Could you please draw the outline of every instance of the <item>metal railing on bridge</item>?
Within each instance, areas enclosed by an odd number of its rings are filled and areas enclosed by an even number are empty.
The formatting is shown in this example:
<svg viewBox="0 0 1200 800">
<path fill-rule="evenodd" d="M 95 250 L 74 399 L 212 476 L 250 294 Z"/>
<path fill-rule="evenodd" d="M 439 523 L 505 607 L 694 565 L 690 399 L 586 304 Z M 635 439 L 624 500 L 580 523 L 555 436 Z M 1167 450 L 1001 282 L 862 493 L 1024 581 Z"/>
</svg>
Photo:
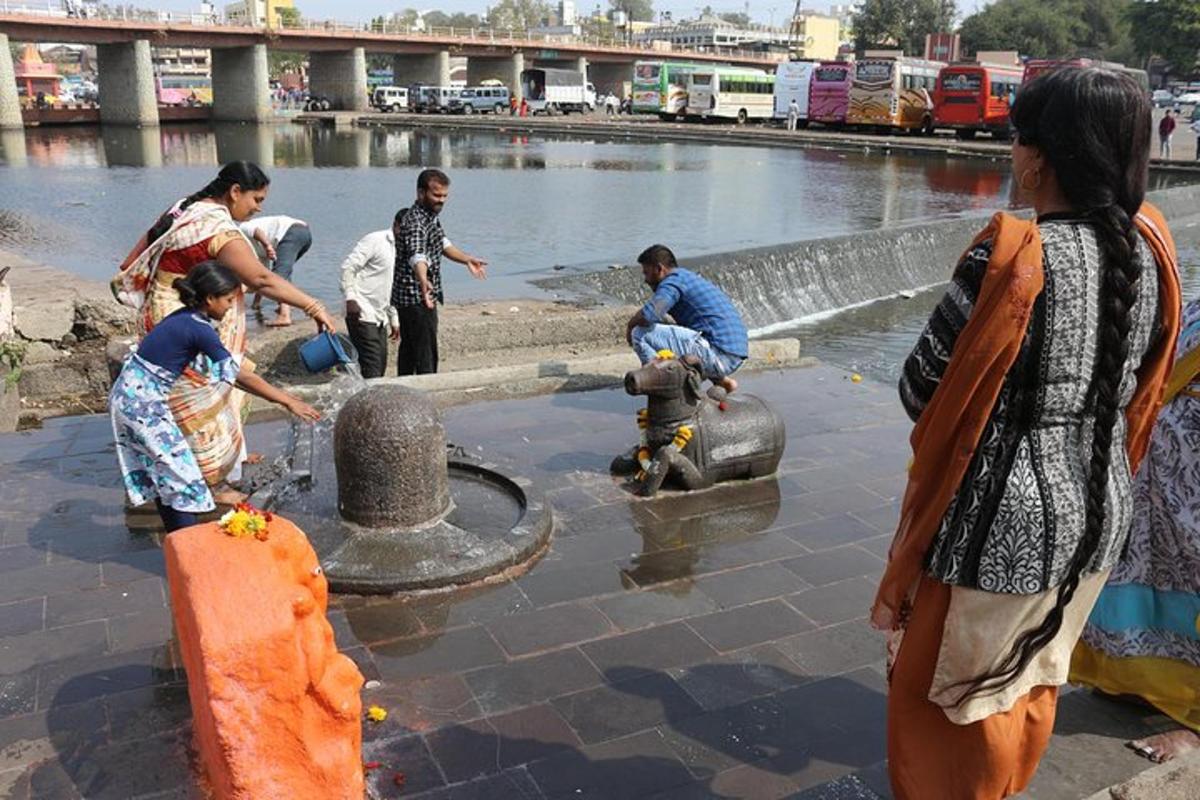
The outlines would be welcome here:
<svg viewBox="0 0 1200 800">
<path fill-rule="evenodd" d="M 306 31 L 335 34 L 367 33 L 401 36 L 408 38 L 439 40 L 451 39 L 474 43 L 492 43 L 510 46 L 564 45 L 644 51 L 650 57 L 683 57 L 695 53 L 738 59 L 770 61 L 778 60 L 774 54 L 735 48 L 719 48 L 663 49 L 661 43 L 628 41 L 615 35 L 573 35 L 551 34 L 517 28 L 418 27 L 393 21 L 352 22 L 336 20 L 300 18 L 283 23 L 275 29 Z M 36 3 L 0 0 L 0 13 L 63 19 L 114 20 L 224 28 L 263 27 L 219 15 L 138 9 L 128 6 L 95 5 L 69 0 Z"/>
</svg>

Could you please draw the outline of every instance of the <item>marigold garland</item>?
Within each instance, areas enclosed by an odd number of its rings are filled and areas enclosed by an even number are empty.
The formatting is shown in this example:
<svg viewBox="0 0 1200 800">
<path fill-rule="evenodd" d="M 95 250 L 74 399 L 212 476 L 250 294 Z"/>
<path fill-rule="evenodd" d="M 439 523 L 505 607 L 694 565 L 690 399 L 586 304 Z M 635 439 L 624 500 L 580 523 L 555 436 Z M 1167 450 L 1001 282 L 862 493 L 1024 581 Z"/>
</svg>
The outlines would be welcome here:
<svg viewBox="0 0 1200 800">
<path fill-rule="evenodd" d="M 373 705 L 368 708 L 366 715 L 371 722 L 379 723 L 387 719 L 388 714 L 387 710 L 377 705 Z"/>
<path fill-rule="evenodd" d="M 218 523 L 221 528 L 226 534 L 235 538 L 244 538 L 253 537 L 260 541 L 266 541 L 269 537 L 269 524 L 273 519 L 273 515 L 269 512 L 263 512 L 248 503 L 239 503 L 221 517 Z"/>
</svg>

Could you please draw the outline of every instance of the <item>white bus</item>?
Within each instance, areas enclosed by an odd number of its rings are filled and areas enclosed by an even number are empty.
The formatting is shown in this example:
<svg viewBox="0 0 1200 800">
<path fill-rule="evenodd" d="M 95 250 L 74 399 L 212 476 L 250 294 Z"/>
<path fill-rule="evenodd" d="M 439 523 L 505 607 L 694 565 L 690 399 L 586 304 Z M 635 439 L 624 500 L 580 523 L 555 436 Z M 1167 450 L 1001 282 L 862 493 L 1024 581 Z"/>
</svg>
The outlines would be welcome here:
<svg viewBox="0 0 1200 800">
<path fill-rule="evenodd" d="M 793 61 L 780 63 L 776 70 L 775 76 L 773 117 L 778 120 L 786 120 L 790 102 L 795 99 L 799 108 L 799 119 L 802 124 L 806 124 L 809 117 L 809 104 L 810 90 L 817 63 L 809 61 Z"/>
<path fill-rule="evenodd" d="M 712 119 L 732 119 L 741 124 L 750 119 L 770 119 L 773 114 L 773 96 L 775 77 L 760 69 L 721 66 L 713 68 L 701 67 L 689 74 L 687 79 L 688 95 L 687 116 L 691 118 Z"/>
</svg>

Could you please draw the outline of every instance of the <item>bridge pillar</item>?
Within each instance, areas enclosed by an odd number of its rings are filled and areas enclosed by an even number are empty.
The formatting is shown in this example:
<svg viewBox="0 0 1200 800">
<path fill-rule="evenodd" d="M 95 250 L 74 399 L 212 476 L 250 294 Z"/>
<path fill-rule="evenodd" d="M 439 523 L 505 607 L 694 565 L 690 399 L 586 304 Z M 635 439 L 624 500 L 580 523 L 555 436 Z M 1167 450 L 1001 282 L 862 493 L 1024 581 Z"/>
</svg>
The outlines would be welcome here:
<svg viewBox="0 0 1200 800">
<path fill-rule="evenodd" d="M 597 63 L 590 65 L 591 78 L 599 93 L 611 92 L 620 99 L 629 94 L 626 84 L 632 81 L 632 64 L 610 63 Z"/>
<path fill-rule="evenodd" d="M 211 53 L 213 98 L 213 119 L 222 121 L 265 122 L 272 118 L 272 110 L 270 101 L 267 50 L 263 43 L 244 47 L 213 49 Z"/>
<path fill-rule="evenodd" d="M 521 73 L 526 69 L 524 53 L 519 51 L 513 53 L 509 62 L 509 76 L 506 82 L 510 89 L 511 95 L 516 98 L 518 104 L 523 98 L 523 87 L 521 83 Z"/>
<path fill-rule="evenodd" d="M 159 122 L 150 44 L 148 40 L 136 40 L 132 42 L 97 45 L 99 103 L 101 122 L 106 124 L 156 126 Z"/>
<path fill-rule="evenodd" d="M 368 110 L 366 55 L 363 47 L 357 47 L 348 51 L 336 52 L 310 52 L 309 82 L 311 94 L 326 97 L 334 109 L 360 111 Z"/>
<path fill-rule="evenodd" d="M 448 86 L 450 82 L 450 54 L 447 49 L 430 54 L 406 55 L 393 55 L 393 79 L 394 85 L 405 87 L 415 84 L 438 86 Z M 468 61 L 468 71 L 470 68 L 470 61 Z"/>
<path fill-rule="evenodd" d="M 510 78 L 508 58 L 496 58 L 469 56 L 467 63 L 467 75 L 466 82 L 468 86 L 478 86 L 486 80 L 498 80 L 507 85 Z M 514 87 L 509 86 L 510 93 Z"/>
<path fill-rule="evenodd" d="M 22 129 L 23 125 L 15 75 L 13 59 L 7 35 L 0 33 L 0 130 Z"/>
<path fill-rule="evenodd" d="M 588 80 L 588 69 L 589 63 L 586 57 L 576 57 L 574 64 L 574 69 L 582 74 L 585 84 Z"/>
</svg>

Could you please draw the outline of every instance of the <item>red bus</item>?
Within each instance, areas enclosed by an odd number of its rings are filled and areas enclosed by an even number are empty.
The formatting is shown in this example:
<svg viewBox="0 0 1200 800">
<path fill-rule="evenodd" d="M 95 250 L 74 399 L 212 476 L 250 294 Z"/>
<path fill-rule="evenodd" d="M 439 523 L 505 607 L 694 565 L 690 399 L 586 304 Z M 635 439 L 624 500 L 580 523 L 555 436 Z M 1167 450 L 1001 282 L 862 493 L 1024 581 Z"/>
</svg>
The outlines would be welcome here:
<svg viewBox="0 0 1200 800">
<path fill-rule="evenodd" d="M 934 94 L 934 127 L 953 128 L 960 139 L 972 139 L 980 130 L 989 132 L 996 138 L 1007 138 L 1009 130 L 1009 108 L 1022 81 L 1022 73 L 1019 67 L 966 63 L 948 65 L 940 70 Z"/>
</svg>

